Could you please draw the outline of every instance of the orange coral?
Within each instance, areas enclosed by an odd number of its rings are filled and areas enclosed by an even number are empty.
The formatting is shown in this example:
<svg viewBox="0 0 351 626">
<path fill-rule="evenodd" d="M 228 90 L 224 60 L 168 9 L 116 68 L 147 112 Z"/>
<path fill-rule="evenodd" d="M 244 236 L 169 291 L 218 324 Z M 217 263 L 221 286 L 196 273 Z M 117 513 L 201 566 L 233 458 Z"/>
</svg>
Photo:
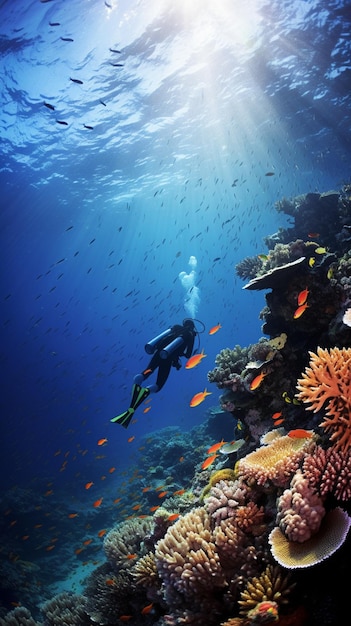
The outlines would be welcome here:
<svg viewBox="0 0 351 626">
<path fill-rule="evenodd" d="M 351 446 L 351 379 L 350 375 L 351 367 L 351 348 L 333 348 L 329 350 L 318 347 L 317 354 L 310 352 L 311 359 L 310 364 L 297 382 L 297 399 L 312 405 L 306 408 L 315 412 L 325 407 L 326 415 L 320 425 L 330 436 L 334 449 L 346 452 Z"/>
</svg>

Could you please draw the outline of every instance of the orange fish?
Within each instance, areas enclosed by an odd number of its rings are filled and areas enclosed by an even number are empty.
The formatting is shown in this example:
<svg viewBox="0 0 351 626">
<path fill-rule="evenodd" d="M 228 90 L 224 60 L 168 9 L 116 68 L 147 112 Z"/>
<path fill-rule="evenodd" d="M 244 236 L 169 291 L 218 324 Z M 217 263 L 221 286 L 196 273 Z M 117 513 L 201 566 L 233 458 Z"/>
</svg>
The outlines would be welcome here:
<svg viewBox="0 0 351 626">
<path fill-rule="evenodd" d="M 55 545 L 50 545 L 46 547 L 46 551 L 50 551 L 54 549 L 55 547 Z"/>
<path fill-rule="evenodd" d="M 261 384 L 264 378 L 267 374 L 266 372 L 262 372 L 258 375 L 251 381 L 250 386 L 250 390 L 256 390 Z"/>
<path fill-rule="evenodd" d="M 143 371 L 143 375 L 146 375 L 152 373 L 152 369 L 149 368 Z"/>
<path fill-rule="evenodd" d="M 208 334 L 211 335 L 215 334 L 220 328 L 222 328 L 221 324 L 219 322 L 218 324 L 214 326 L 209 330 Z"/>
<path fill-rule="evenodd" d="M 141 508 L 141 504 L 137 504 L 133 506 L 132 509 L 133 510 L 137 511 L 138 510 Z"/>
<path fill-rule="evenodd" d="M 106 585 L 111 586 L 115 585 L 116 583 L 117 582 L 113 579 L 106 579 L 105 581 Z"/>
<path fill-rule="evenodd" d="M 102 496 L 101 498 L 100 498 L 93 503 L 93 507 L 96 508 L 97 508 L 102 504 L 103 498 Z"/>
<path fill-rule="evenodd" d="M 159 507 L 159 505 L 154 506 L 150 507 L 150 512 L 155 512 Z"/>
<path fill-rule="evenodd" d="M 306 303 L 297 308 L 294 313 L 293 318 L 296 319 L 300 318 L 308 307 L 309 305 Z"/>
<path fill-rule="evenodd" d="M 274 426 L 278 426 L 280 425 L 285 421 L 284 418 L 282 419 L 278 419 L 274 422 Z"/>
<path fill-rule="evenodd" d="M 126 622 L 130 620 L 132 617 L 132 615 L 122 615 L 117 618 L 121 621 L 122 621 Z"/>
<path fill-rule="evenodd" d="M 85 489 L 87 490 L 91 488 L 91 486 L 95 483 L 91 482 L 89 482 L 85 484 Z"/>
<path fill-rule="evenodd" d="M 310 232 L 312 233 L 308 233 L 308 237 L 311 238 L 318 238 L 320 235 L 320 233 L 318 233 Z"/>
<path fill-rule="evenodd" d="M 182 489 L 175 491 L 173 495 L 179 495 L 179 496 L 184 494 L 185 493 L 185 489 Z"/>
<path fill-rule="evenodd" d="M 131 553 L 133 554 L 127 554 L 126 557 L 128 560 L 132 560 L 136 558 L 137 558 L 137 554 L 135 553 Z"/>
<path fill-rule="evenodd" d="M 206 387 L 205 390 L 194 395 L 190 402 L 190 407 L 195 407 L 202 403 L 205 400 L 206 396 L 211 395 L 212 392 L 207 392 L 207 391 Z"/>
<path fill-rule="evenodd" d="M 158 494 L 158 498 L 162 498 L 166 496 L 168 492 L 169 491 L 163 491 Z"/>
<path fill-rule="evenodd" d="M 102 438 L 98 440 L 97 445 L 101 446 L 102 445 L 103 445 L 108 442 L 107 438 Z"/>
<path fill-rule="evenodd" d="M 132 436 L 128 438 L 127 442 L 130 443 L 135 439 L 135 436 Z"/>
<path fill-rule="evenodd" d="M 281 410 L 280 412 L 277 412 L 272 415 L 272 419 L 275 420 L 279 419 L 280 417 L 281 419 L 282 414 Z"/>
<path fill-rule="evenodd" d="M 83 545 L 90 545 L 92 543 L 92 539 L 87 539 L 89 540 L 85 540 L 83 543 Z"/>
<path fill-rule="evenodd" d="M 68 515 L 68 518 L 72 519 L 77 517 L 78 515 L 78 513 L 72 513 Z"/>
<path fill-rule="evenodd" d="M 196 354 L 189 358 L 186 363 L 185 365 L 185 369 L 191 369 L 198 365 L 202 360 L 204 358 L 208 355 L 204 354 L 204 348 L 200 354 Z"/>
<path fill-rule="evenodd" d="M 210 456 L 202 463 L 201 467 L 203 470 L 209 467 L 214 461 L 218 456 L 219 455 L 215 454 Z"/>
<path fill-rule="evenodd" d="M 149 487 L 148 485 L 146 488 L 145 486 L 142 490 L 142 493 L 145 493 L 151 489 L 150 485 Z"/>
<path fill-rule="evenodd" d="M 151 407 L 152 406 L 150 406 L 146 407 L 143 411 L 143 413 L 146 413 L 150 411 Z"/>
<path fill-rule="evenodd" d="M 221 441 L 217 443 L 212 445 L 207 451 L 208 454 L 210 454 L 214 453 L 226 443 L 223 439 Z"/>
<path fill-rule="evenodd" d="M 107 531 L 106 529 L 101 529 L 103 530 L 98 531 L 97 536 L 100 537 L 104 536 L 105 535 Z"/>
<path fill-rule="evenodd" d="M 179 513 L 176 513 L 172 514 L 168 517 L 168 521 L 173 522 L 171 521 L 175 521 L 178 518 L 180 514 Z"/>
<path fill-rule="evenodd" d="M 144 609 L 141 610 L 141 614 L 146 615 L 144 614 L 148 614 L 151 610 L 153 606 L 153 603 L 150 604 L 142 608 Z"/>
<path fill-rule="evenodd" d="M 306 287 L 304 290 L 300 291 L 297 297 L 297 300 L 299 307 L 305 304 L 306 303 L 309 292 L 308 288 Z"/>
<path fill-rule="evenodd" d="M 305 438 L 312 438 L 313 436 L 313 431 L 309 431 L 304 429 L 295 429 L 288 432 L 288 436 L 292 438 L 298 438 L 296 439 Z"/>
<path fill-rule="evenodd" d="M 108 468 L 110 469 L 108 470 L 111 475 L 116 469 L 115 467 L 110 467 L 112 468 Z"/>
</svg>

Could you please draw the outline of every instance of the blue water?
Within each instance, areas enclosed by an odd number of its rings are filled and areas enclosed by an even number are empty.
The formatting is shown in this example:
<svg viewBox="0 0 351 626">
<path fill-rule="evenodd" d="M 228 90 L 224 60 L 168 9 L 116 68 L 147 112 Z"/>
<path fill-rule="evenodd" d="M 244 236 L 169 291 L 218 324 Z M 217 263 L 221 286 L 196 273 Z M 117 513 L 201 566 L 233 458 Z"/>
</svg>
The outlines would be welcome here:
<svg viewBox="0 0 351 626">
<path fill-rule="evenodd" d="M 96 497 L 117 485 L 130 467 L 138 464 L 138 445 L 143 435 L 169 425 L 186 432 L 204 420 L 210 407 L 218 405 L 218 388 L 198 408 L 189 408 L 190 397 L 208 387 L 207 374 L 221 348 L 254 343 L 262 334 L 259 314 L 265 303 L 263 293 L 242 291 L 243 282 L 235 275 L 235 265 L 245 257 L 267 252 L 263 238 L 289 223 L 275 208 L 276 201 L 312 191 L 339 189 L 350 177 L 351 12 L 347 0 L 232 1 L 112 0 L 4 1 L 0 7 L 1 88 L 0 93 L 1 284 L 2 368 L 1 417 L 1 484 L 6 512 L 8 494 L 22 488 L 33 503 L 51 489 L 69 506 L 77 500 L 90 508 L 94 497 L 84 490 L 85 481 L 101 481 Z M 128 407 L 133 376 L 148 364 L 143 345 L 156 334 L 187 316 L 179 273 L 189 270 L 189 257 L 197 258 L 196 283 L 201 297 L 195 315 L 205 326 L 200 345 L 208 356 L 194 370 L 172 371 L 166 387 L 152 398 L 150 412 L 137 412 L 135 422 L 126 430 L 109 420 Z M 7 515 L 16 524 L 3 526 L 11 539 L 3 552 L 18 551 L 18 536 L 27 533 L 20 504 Z M 219 322 L 223 326 L 213 337 L 208 335 L 209 328 Z M 99 438 L 108 438 L 105 447 L 96 446 Z"/>
</svg>

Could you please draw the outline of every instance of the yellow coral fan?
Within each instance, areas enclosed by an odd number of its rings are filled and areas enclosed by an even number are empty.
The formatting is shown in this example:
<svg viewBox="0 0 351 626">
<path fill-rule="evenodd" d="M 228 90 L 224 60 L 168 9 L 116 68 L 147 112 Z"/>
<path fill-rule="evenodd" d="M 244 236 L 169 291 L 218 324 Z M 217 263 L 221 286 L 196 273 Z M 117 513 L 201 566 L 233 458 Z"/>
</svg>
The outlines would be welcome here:
<svg viewBox="0 0 351 626">
<path fill-rule="evenodd" d="M 318 347 L 316 353 L 310 352 L 310 364 L 297 382 L 297 388 L 299 392 L 296 397 L 305 403 L 311 404 L 307 409 L 317 412 L 325 407 L 326 415 L 320 425 L 328 433 L 335 449 L 345 452 L 351 447 L 351 348 L 333 348 L 329 350 Z"/>
<path fill-rule="evenodd" d="M 154 553 L 150 552 L 139 559 L 136 563 L 131 571 L 131 575 L 134 577 L 136 584 L 139 584 L 145 587 L 153 587 L 157 582 L 159 580 Z"/>
<path fill-rule="evenodd" d="M 249 611 L 253 609 L 260 603 L 266 601 L 270 601 L 274 602 L 279 606 L 288 602 L 287 597 L 293 587 L 289 581 L 289 576 L 284 576 L 280 568 L 281 567 L 268 565 L 263 573 L 259 577 L 254 577 L 248 581 L 246 587 L 241 593 L 241 599 L 237 602 L 241 606 L 240 615 L 247 615 Z"/>
<path fill-rule="evenodd" d="M 288 483 L 291 476 L 296 470 L 305 454 L 310 451 L 315 444 L 306 438 L 296 439 L 286 435 L 276 438 L 267 445 L 262 446 L 239 461 L 238 470 L 240 475 L 247 479 L 252 479 L 259 484 L 263 485 L 269 480 L 278 486 L 284 486 Z"/>
<path fill-rule="evenodd" d="M 286 568 L 292 569 L 309 567 L 318 563 L 332 555 L 345 541 L 350 525 L 351 519 L 340 507 L 328 512 L 324 518 L 318 532 L 305 542 L 301 543 L 289 541 L 277 526 L 269 534 L 269 539 L 272 555 L 279 564 Z"/>
</svg>

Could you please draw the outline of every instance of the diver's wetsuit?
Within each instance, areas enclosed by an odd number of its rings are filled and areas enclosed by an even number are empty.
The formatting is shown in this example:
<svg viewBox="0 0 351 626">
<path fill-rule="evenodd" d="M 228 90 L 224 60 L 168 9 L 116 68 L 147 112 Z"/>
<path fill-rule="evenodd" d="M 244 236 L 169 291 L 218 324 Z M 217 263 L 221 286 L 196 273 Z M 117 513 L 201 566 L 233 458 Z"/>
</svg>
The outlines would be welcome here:
<svg viewBox="0 0 351 626">
<path fill-rule="evenodd" d="M 169 375 L 172 365 L 178 369 L 181 367 L 179 357 L 184 356 L 188 359 L 192 354 L 196 332 L 195 327 L 188 324 L 184 325 L 175 325 L 171 327 L 169 334 L 161 339 L 156 346 L 156 351 L 153 355 L 148 365 L 141 374 L 137 375 L 134 380 L 140 384 L 145 380 L 158 368 L 156 383 L 157 389 L 154 390 L 158 392 L 165 384 Z M 174 349 L 168 353 L 165 348 L 178 338 L 183 340 L 178 342 Z"/>
</svg>

